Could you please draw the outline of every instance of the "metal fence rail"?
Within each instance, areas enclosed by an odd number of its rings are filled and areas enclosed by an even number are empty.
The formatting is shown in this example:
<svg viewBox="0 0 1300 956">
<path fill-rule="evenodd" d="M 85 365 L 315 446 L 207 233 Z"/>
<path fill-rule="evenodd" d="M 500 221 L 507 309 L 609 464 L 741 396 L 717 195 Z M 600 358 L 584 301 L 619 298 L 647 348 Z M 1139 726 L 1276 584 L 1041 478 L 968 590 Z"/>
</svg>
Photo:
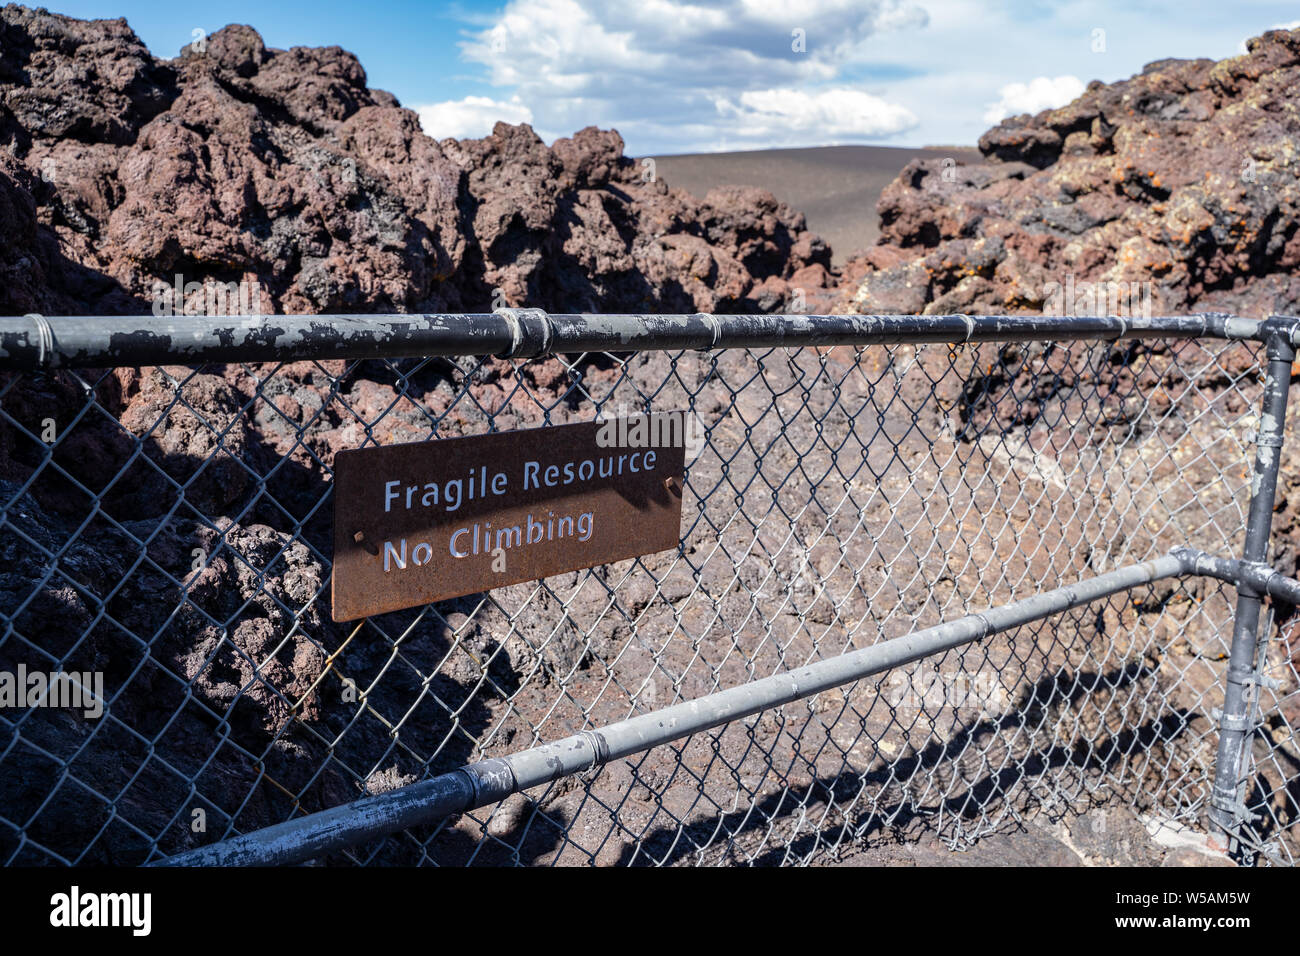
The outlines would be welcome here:
<svg viewBox="0 0 1300 956">
<path fill-rule="evenodd" d="M 0 671 L 100 676 L 100 715 L 32 700 L 0 709 L 0 858 L 10 862 L 813 863 L 912 838 L 919 825 L 957 846 L 1036 815 L 1058 820 L 1108 801 L 1131 807 L 1156 824 L 1217 829 L 1240 861 L 1294 863 L 1300 798 L 1292 525 L 1271 533 L 1298 321 L 1207 315 L 1143 318 L 928 316 L 592 316 L 505 309 L 492 315 L 0 318 Z M 577 421 L 630 411 L 687 410 L 704 426 L 687 474 L 680 549 L 343 625 L 328 619 L 331 464 L 338 449 Z"/>
</svg>

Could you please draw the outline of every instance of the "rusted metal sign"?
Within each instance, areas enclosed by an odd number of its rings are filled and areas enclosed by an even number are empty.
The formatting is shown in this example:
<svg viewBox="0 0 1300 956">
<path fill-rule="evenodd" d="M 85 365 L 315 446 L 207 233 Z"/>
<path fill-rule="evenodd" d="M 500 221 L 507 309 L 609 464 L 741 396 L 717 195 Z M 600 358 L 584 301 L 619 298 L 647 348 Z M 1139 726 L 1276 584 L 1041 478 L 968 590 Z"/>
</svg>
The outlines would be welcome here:
<svg viewBox="0 0 1300 956">
<path fill-rule="evenodd" d="M 685 449 L 682 441 L 652 446 L 649 442 L 672 433 L 670 428 L 657 428 L 671 413 L 343 451 L 336 455 L 334 471 L 335 524 L 332 599 L 334 621 L 346 621 L 674 548 L 679 542 Z"/>
</svg>

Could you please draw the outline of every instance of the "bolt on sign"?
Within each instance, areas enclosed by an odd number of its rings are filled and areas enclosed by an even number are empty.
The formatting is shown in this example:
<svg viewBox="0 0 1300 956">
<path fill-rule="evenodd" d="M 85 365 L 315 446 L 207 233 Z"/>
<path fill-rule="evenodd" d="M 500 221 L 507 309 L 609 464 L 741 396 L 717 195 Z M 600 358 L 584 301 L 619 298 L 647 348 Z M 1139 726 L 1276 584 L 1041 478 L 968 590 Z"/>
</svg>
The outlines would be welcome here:
<svg viewBox="0 0 1300 956">
<path fill-rule="evenodd" d="M 336 455 L 334 471 L 335 522 L 332 606 L 334 621 L 347 621 L 671 549 L 679 544 L 685 456 L 684 413 L 668 412 L 653 415 L 342 451 Z"/>
</svg>

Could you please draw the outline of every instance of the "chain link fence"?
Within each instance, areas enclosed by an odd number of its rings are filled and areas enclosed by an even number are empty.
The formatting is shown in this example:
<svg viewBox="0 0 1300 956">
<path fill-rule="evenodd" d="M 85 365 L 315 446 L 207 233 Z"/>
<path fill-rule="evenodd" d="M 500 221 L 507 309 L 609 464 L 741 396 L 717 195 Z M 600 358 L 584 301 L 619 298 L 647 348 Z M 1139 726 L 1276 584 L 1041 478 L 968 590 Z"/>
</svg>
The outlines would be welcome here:
<svg viewBox="0 0 1300 956">
<path fill-rule="evenodd" d="M 1260 340 L 1185 333 L 1050 341 L 934 341 L 697 349 L 576 350 L 543 357 L 320 358 L 188 364 L 0 371 L 0 673 L 84 675 L 85 707 L 55 706 L 56 690 L 0 708 L 0 859 L 12 864 L 144 864 L 428 780 L 463 767 L 805 667 L 1189 547 L 1226 558 L 1242 555 L 1266 367 Z M 800 864 L 829 862 L 928 832 L 957 847 L 1043 814 L 1056 820 L 1116 801 L 1163 825 L 1203 830 L 1211 802 L 1238 588 L 1210 575 L 1174 574 L 467 810 L 332 849 L 317 859 L 331 864 Z M 330 620 L 331 464 L 338 450 L 674 410 L 700 423 L 700 446 L 689 451 L 679 549 L 346 624 Z M 1271 600 L 1256 648 L 1236 841 L 1240 860 L 1294 863 L 1300 802 L 1296 628 L 1290 604 Z M 1293 574 L 1297 482 L 1285 460 L 1271 559 Z"/>
</svg>

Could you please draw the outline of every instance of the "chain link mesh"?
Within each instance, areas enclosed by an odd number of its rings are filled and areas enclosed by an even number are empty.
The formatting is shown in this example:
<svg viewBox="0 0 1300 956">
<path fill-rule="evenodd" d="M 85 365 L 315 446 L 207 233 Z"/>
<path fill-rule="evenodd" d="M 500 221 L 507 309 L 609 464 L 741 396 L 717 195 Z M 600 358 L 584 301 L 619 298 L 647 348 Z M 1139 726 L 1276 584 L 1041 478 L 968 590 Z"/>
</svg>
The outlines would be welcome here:
<svg viewBox="0 0 1300 956">
<path fill-rule="evenodd" d="M 0 384 L 0 669 L 104 674 L 102 717 L 56 707 L 0 708 L 0 861 L 136 864 L 798 666 L 1188 545 L 1221 555 L 1240 554 L 1249 492 L 1250 431 L 1258 425 L 1262 356 L 1253 342 L 1131 341 L 581 354 L 523 362 L 489 359 L 312 362 L 7 374 Z M 1213 767 L 1235 592 L 1208 577 L 1159 583 L 507 799 L 329 857 L 327 863 L 794 864 L 827 862 L 929 831 L 955 848 L 1043 813 L 1055 819 L 1115 800 L 1167 825 L 1201 828 Z M 329 619 L 331 464 L 336 450 L 679 409 L 703 424 L 705 443 L 688 463 L 680 549 L 341 625 Z M 1265 629 L 1258 722 L 1249 771 L 1252 845 L 1264 861 L 1295 862 L 1297 799 L 1295 620 Z"/>
</svg>

